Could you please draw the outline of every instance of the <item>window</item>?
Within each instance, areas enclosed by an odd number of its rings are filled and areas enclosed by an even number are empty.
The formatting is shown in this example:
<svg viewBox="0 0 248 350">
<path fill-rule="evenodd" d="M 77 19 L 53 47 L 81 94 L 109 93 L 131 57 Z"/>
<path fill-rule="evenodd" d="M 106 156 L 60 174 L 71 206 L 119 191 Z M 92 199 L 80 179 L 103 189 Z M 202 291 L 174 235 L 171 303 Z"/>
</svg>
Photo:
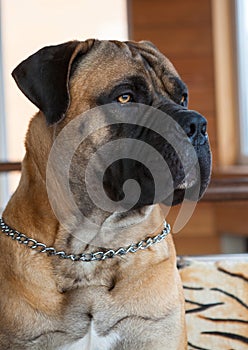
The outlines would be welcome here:
<svg viewBox="0 0 248 350">
<path fill-rule="evenodd" d="M 236 4 L 237 42 L 238 60 L 237 58 L 238 74 L 238 86 L 239 94 L 240 126 L 240 144 L 241 162 L 248 164 L 248 0 L 236 0 Z"/>
<path fill-rule="evenodd" d="M 24 140 L 29 121 L 32 116 L 36 111 L 36 107 L 29 102 L 17 87 L 11 75 L 12 70 L 24 59 L 42 47 L 75 39 L 84 40 L 93 37 L 101 39 L 113 39 L 126 40 L 128 36 L 127 13 L 127 5 L 126 0 L 108 0 L 102 1 L 80 0 L 21 0 L 0 0 L 0 98 L 0 161 L 21 161 L 24 154 Z M 19 180 L 19 174 L 8 174 L 8 183 L 6 174 L 0 173 L 0 209 L 6 203 L 6 199 L 15 189 Z"/>
<path fill-rule="evenodd" d="M 3 78 L 2 61 L 2 52 L 1 31 L 1 25 L 0 27 L 0 161 L 6 159 L 6 139 L 5 118 L 5 113 L 4 94 Z M 7 200 L 8 196 L 8 189 L 7 174 L 0 174 L 0 196 L 1 200 L 0 205 L 0 213 Z M 0 21 L 1 19 L 1 2 L 0 4 Z"/>
</svg>

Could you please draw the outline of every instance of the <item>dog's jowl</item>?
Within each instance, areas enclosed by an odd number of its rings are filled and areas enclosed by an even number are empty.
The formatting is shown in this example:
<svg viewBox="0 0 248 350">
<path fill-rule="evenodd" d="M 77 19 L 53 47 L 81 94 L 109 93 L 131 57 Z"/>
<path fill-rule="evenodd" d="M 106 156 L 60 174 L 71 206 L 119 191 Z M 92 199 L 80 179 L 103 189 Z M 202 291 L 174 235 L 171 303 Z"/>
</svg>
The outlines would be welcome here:
<svg viewBox="0 0 248 350">
<path fill-rule="evenodd" d="M 188 348 L 184 317 L 184 300 L 180 280 L 176 266 L 176 256 L 171 234 L 160 207 L 162 202 L 168 206 L 182 203 L 185 198 L 196 201 L 204 194 L 210 178 L 211 156 L 208 140 L 206 119 L 198 113 L 188 109 L 188 90 L 171 63 L 151 42 L 127 42 L 88 40 L 83 42 L 73 41 L 43 48 L 19 64 L 12 73 L 19 88 L 40 110 L 30 122 L 25 142 L 26 154 L 22 163 L 22 173 L 19 185 L 4 211 L 0 224 L 0 275 L 1 279 L 0 302 L 0 349 L 20 349 L 145 350 L 182 350 Z"/>
</svg>

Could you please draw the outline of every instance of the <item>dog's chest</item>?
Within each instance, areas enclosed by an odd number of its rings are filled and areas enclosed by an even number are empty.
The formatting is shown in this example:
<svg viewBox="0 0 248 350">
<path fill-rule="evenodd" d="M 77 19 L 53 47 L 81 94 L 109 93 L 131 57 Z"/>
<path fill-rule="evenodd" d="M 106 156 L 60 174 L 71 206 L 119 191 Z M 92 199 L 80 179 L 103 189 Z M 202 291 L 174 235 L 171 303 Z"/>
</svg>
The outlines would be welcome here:
<svg viewBox="0 0 248 350">
<path fill-rule="evenodd" d="M 120 338 L 118 334 L 114 332 L 112 332 L 106 336 L 99 336 L 96 331 L 94 326 L 94 322 L 92 320 L 90 328 L 87 334 L 81 339 L 71 343 L 66 344 L 66 345 L 59 348 L 58 350 L 112 350 L 115 345 Z"/>
</svg>

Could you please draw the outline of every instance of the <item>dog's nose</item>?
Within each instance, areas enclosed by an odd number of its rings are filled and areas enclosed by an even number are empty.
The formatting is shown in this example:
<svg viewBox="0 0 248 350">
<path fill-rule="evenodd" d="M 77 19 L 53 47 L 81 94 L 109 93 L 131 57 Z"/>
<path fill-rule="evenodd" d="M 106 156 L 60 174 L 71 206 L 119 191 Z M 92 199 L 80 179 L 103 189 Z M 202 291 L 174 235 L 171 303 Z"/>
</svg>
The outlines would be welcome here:
<svg viewBox="0 0 248 350">
<path fill-rule="evenodd" d="M 208 137 L 207 132 L 207 121 L 202 115 L 195 111 L 189 110 L 174 103 L 169 102 L 160 107 L 159 109 L 166 113 L 174 119 L 182 128 L 190 140 L 193 146 L 200 145 L 204 145 L 207 141 Z"/>
<path fill-rule="evenodd" d="M 193 111 L 186 111 L 189 112 L 184 114 L 186 115 L 181 115 L 181 116 L 177 121 L 179 124 L 183 129 L 189 138 L 193 146 L 194 145 L 204 145 L 207 139 L 207 122 L 205 118 L 198 113 Z"/>
</svg>

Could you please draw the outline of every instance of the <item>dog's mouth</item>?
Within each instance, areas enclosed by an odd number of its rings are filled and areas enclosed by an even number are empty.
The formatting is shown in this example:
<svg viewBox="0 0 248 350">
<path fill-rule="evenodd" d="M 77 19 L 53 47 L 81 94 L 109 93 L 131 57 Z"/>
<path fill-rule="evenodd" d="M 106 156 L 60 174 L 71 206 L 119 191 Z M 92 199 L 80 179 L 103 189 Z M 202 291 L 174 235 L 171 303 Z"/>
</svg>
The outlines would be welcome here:
<svg viewBox="0 0 248 350">
<path fill-rule="evenodd" d="M 197 186 L 197 183 L 199 186 L 199 182 L 197 178 L 187 179 L 187 175 L 186 178 L 175 188 L 175 192 L 177 190 L 185 190 L 183 191 L 189 190 Z"/>
<path fill-rule="evenodd" d="M 182 181 L 176 186 L 175 190 L 185 190 L 190 188 L 197 184 L 197 172 L 196 167 L 193 167 L 190 172 L 187 173 Z"/>
<path fill-rule="evenodd" d="M 126 197 L 123 188 L 123 184 L 130 179 L 137 181 L 140 188 L 140 198 L 132 208 L 135 209 L 148 205 L 159 203 L 163 203 L 168 206 L 173 206 L 179 204 L 185 199 L 193 201 L 198 201 L 205 192 L 209 182 L 211 163 L 209 148 L 207 146 L 207 150 L 198 150 L 199 153 L 198 162 L 192 165 L 190 163 L 184 169 L 179 159 L 166 159 L 169 165 L 167 172 L 160 171 L 162 165 L 158 159 L 157 166 L 158 171 L 155 177 L 143 164 L 131 159 L 120 160 L 112 164 L 105 173 L 104 180 L 104 188 L 107 194 L 112 200 L 117 202 L 122 200 Z M 133 199 L 131 193 L 131 198 L 126 198 L 124 206 L 129 206 Z M 155 160 L 151 160 L 156 164 Z M 202 156 L 203 153 L 207 156 Z"/>
</svg>

